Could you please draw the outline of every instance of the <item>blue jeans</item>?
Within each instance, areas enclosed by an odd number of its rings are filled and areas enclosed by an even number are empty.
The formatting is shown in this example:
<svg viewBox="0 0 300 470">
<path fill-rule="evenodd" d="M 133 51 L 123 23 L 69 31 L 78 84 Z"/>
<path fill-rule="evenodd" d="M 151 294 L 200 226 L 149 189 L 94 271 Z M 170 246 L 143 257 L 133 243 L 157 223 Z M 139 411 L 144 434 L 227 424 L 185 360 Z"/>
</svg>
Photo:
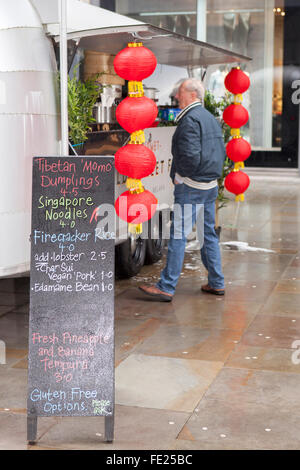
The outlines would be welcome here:
<svg viewBox="0 0 300 470">
<path fill-rule="evenodd" d="M 191 232 L 194 225 L 199 214 L 199 208 L 201 208 L 203 213 L 204 221 L 203 245 L 201 249 L 201 259 L 208 273 L 208 282 L 209 286 L 215 289 L 224 289 L 224 277 L 222 272 L 221 257 L 219 245 L 219 240 L 215 232 L 215 202 L 217 197 L 218 191 L 217 187 L 207 190 L 203 190 L 195 189 L 184 184 L 176 184 L 174 191 L 174 205 L 182 211 L 180 219 L 178 215 L 174 214 L 170 232 L 170 237 L 166 265 L 161 274 L 161 278 L 156 286 L 161 290 L 170 294 L 174 294 L 182 269 L 184 258 L 187 235 Z"/>
</svg>

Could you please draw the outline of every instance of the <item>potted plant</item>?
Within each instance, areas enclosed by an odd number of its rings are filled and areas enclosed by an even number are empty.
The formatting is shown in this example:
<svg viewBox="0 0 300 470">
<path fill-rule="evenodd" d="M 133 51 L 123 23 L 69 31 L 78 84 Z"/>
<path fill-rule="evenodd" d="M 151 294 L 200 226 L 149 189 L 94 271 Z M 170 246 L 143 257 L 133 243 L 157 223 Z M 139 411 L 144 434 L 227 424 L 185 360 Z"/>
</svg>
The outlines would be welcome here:
<svg viewBox="0 0 300 470">
<path fill-rule="evenodd" d="M 231 136 L 230 131 L 230 127 L 223 121 L 222 116 L 224 110 L 231 102 L 231 94 L 227 91 L 220 101 L 216 101 L 213 95 L 210 91 L 206 91 L 204 99 L 204 105 L 207 110 L 216 117 L 221 124 L 223 135 L 225 145 L 229 140 Z M 229 200 L 229 198 L 224 195 L 225 187 L 224 182 L 227 175 L 229 174 L 233 167 L 234 163 L 226 156 L 223 167 L 222 176 L 218 180 L 218 196 L 216 202 L 216 209 L 215 230 L 219 237 L 221 231 L 221 227 L 219 225 L 219 210 L 226 205 Z"/>
<path fill-rule="evenodd" d="M 79 64 L 74 68 L 73 77 L 68 76 L 68 113 L 69 135 L 69 139 L 73 147 L 77 147 L 77 150 L 82 150 L 84 143 L 87 139 L 87 134 L 91 129 L 91 123 L 95 122 L 93 115 L 93 108 L 102 90 L 102 87 L 96 80 L 100 74 L 98 74 L 84 81 L 77 78 L 77 71 Z"/>
</svg>

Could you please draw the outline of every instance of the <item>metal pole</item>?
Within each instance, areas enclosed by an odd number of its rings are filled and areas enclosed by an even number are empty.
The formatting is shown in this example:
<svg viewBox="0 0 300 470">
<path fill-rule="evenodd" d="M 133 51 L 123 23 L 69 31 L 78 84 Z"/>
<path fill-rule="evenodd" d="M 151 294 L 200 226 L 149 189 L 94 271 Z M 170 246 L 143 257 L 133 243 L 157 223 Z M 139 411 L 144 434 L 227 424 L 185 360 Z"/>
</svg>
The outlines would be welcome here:
<svg viewBox="0 0 300 470">
<path fill-rule="evenodd" d="M 206 40 L 206 34 L 207 28 L 206 19 L 207 1 L 205 0 L 197 0 L 197 40 L 205 42 Z"/>
<path fill-rule="evenodd" d="M 61 154 L 66 156 L 69 154 L 68 147 L 68 75 L 67 52 L 67 0 L 59 0 L 60 28 L 60 89 L 61 95 L 60 99 L 61 105 Z"/>
</svg>

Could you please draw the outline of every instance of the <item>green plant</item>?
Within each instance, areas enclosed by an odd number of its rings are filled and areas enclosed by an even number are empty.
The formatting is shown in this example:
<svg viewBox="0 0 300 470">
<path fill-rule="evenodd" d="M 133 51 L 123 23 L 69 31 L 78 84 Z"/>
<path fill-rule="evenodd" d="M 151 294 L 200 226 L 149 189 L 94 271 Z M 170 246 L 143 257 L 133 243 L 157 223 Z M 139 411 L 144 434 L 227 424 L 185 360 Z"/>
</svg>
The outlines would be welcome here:
<svg viewBox="0 0 300 470">
<path fill-rule="evenodd" d="M 88 139 L 87 134 L 91 129 L 91 123 L 95 122 L 92 112 L 94 106 L 102 90 L 99 84 L 96 80 L 99 74 L 87 79 L 84 82 L 77 78 L 77 70 L 78 64 L 74 69 L 74 73 L 72 78 L 68 77 L 68 112 L 69 134 L 69 139 L 73 145 L 79 145 L 84 143 Z"/>
<path fill-rule="evenodd" d="M 205 108 L 215 116 L 220 123 L 222 128 L 223 136 L 225 145 L 229 140 L 231 135 L 230 132 L 230 127 L 223 121 L 222 116 L 224 109 L 232 102 L 230 93 L 227 91 L 220 101 L 216 101 L 213 95 L 210 91 L 205 91 L 204 104 Z M 217 200 L 216 211 L 217 211 L 226 205 L 229 200 L 224 194 L 225 188 L 224 182 L 227 175 L 233 169 L 234 163 L 226 156 L 223 167 L 222 176 L 218 180 L 218 196 Z"/>
</svg>

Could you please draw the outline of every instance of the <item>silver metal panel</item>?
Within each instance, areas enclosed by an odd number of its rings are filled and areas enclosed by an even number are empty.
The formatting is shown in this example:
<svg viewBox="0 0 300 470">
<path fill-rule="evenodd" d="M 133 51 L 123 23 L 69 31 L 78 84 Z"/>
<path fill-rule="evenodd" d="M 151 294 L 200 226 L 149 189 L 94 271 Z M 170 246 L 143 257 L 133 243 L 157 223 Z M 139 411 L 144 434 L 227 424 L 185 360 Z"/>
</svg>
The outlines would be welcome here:
<svg viewBox="0 0 300 470">
<path fill-rule="evenodd" d="M 57 155 L 59 150 L 59 133 L 55 79 L 56 69 L 56 62 L 52 45 L 50 39 L 46 37 L 37 13 L 29 0 L 0 0 L 0 131 L 1 153 L 0 192 L 0 277 L 28 271 L 30 257 L 31 199 L 32 157 L 36 155 Z"/>
<path fill-rule="evenodd" d="M 1 166 L 0 179 L 0 218 L 3 213 L 9 213 L 29 211 L 31 206 L 31 187 L 32 157 L 36 155 L 59 155 L 57 117 L 44 115 L 0 115 Z M 0 228 L 3 224 L 0 220 Z M 17 230 L 23 230 L 19 226 Z"/>
<path fill-rule="evenodd" d="M 56 69 L 56 63 L 52 46 L 50 39 L 46 38 L 42 28 L 14 28 L 0 31 L 0 42 L 1 46 L 0 51 L 0 72 L 17 71 L 36 71 L 52 71 Z"/>
<path fill-rule="evenodd" d="M 56 90 L 56 75 L 52 72 L 41 72 L 22 71 L 18 72 L 0 72 L 0 114 L 43 114 L 54 115 L 58 114 Z"/>
<path fill-rule="evenodd" d="M 0 214 L 0 277 L 4 277 L 25 272 L 29 270 L 30 262 L 30 244 L 29 239 L 31 228 L 31 218 L 29 212 L 18 212 L 12 213 Z"/>
<path fill-rule="evenodd" d="M 116 54 L 130 42 L 136 39 L 151 49 L 156 56 L 158 63 L 175 66 L 190 67 L 209 66 L 207 65 L 226 63 L 239 63 L 251 60 L 252 58 L 239 54 L 184 36 L 177 34 L 167 30 L 146 24 L 141 26 L 129 26 L 110 28 L 104 28 L 93 30 L 75 32 L 68 34 L 68 39 L 80 39 L 79 47 L 85 49 L 108 53 L 112 54 Z M 59 36 L 55 36 L 55 40 L 59 41 Z"/>
<path fill-rule="evenodd" d="M 57 137 L 58 129 L 56 116 L 36 115 L 1 115 L 0 121 L 1 159 L 0 188 L 0 277 L 23 272 L 28 269 L 30 257 L 30 244 L 29 239 L 31 228 L 31 191 L 32 169 L 32 156 L 37 155 L 58 155 L 58 142 Z"/>
</svg>

